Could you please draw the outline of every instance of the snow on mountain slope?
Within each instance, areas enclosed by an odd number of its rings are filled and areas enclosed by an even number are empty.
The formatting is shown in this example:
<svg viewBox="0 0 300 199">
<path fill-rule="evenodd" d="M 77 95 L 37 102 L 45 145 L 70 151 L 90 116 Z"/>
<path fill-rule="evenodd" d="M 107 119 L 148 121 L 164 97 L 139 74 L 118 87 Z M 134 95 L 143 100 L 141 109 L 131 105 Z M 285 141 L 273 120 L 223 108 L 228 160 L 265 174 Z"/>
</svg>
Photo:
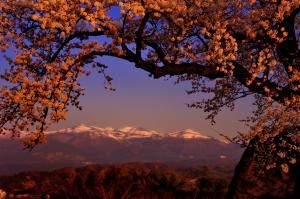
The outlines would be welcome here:
<svg viewBox="0 0 300 199">
<path fill-rule="evenodd" d="M 142 129 L 144 128 L 126 127 L 118 129 L 115 129 L 111 127 L 102 128 L 94 126 L 89 126 L 82 124 L 79 125 L 71 128 L 69 128 L 61 129 L 57 131 L 52 131 L 46 132 L 46 134 L 65 133 L 88 133 L 90 136 L 95 137 L 106 137 L 118 140 L 130 139 L 135 138 L 158 138 L 163 137 L 162 134 L 152 130 Z"/>
<path fill-rule="evenodd" d="M 95 132 L 108 131 L 112 131 L 115 129 L 111 128 L 103 128 L 92 126 L 88 126 L 84 124 L 80 124 L 80 125 L 70 128 L 66 128 L 58 130 L 59 131 L 51 131 L 47 132 L 47 134 L 58 133 L 74 133 L 91 132 Z"/>
<path fill-rule="evenodd" d="M 148 130 L 143 128 L 137 127 L 133 127 L 129 126 L 117 129 L 110 127 L 101 128 L 96 126 L 90 126 L 83 124 L 69 128 L 66 128 L 54 131 L 49 131 L 45 133 L 49 135 L 58 134 L 67 134 L 71 133 L 78 134 L 84 134 L 88 136 L 92 139 L 95 139 L 101 137 L 105 138 L 109 138 L 120 141 L 139 138 L 148 138 L 157 139 L 169 138 L 192 139 L 213 139 L 213 138 L 202 134 L 199 132 L 189 129 L 178 131 L 166 133 L 162 133 L 152 130 Z M 10 138 L 9 134 L 7 135 L 1 135 L 0 138 Z M 27 135 L 23 132 L 20 137 L 23 138 Z"/>
<path fill-rule="evenodd" d="M 116 130 L 119 131 L 123 133 L 125 136 L 123 137 L 128 139 L 132 138 L 157 138 L 162 137 L 162 134 L 159 133 L 155 131 L 151 130 L 144 129 L 142 128 L 129 127 L 126 127 Z"/>
<path fill-rule="evenodd" d="M 167 136 L 174 137 L 188 139 L 197 139 L 195 138 L 203 139 L 207 139 L 212 138 L 204 135 L 202 135 L 202 134 L 191 129 L 186 129 L 182 131 L 178 131 L 167 134 L 169 135 Z"/>
<path fill-rule="evenodd" d="M 131 127 L 129 126 L 118 129 L 115 129 L 110 127 L 102 128 L 93 126 L 89 126 L 82 124 L 79 125 L 72 128 L 67 128 L 56 131 L 47 132 L 48 134 L 59 133 L 89 133 L 91 137 L 106 137 L 111 138 L 117 140 L 124 140 L 138 138 L 154 138 L 158 139 L 165 138 L 170 138 L 193 139 L 211 139 L 211 137 L 209 137 L 191 129 L 186 129 L 184 130 L 167 133 L 160 133 L 156 131 L 152 130 L 149 130 L 142 128 Z"/>
</svg>

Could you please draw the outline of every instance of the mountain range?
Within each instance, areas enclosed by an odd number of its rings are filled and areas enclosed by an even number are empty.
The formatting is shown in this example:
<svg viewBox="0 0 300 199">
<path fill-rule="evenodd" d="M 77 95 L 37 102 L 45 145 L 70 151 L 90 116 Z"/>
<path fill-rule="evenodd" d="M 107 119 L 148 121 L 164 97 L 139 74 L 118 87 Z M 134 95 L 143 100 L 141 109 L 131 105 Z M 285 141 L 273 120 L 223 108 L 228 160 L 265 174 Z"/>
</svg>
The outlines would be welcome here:
<svg viewBox="0 0 300 199">
<path fill-rule="evenodd" d="M 219 164 L 236 164 L 241 155 L 242 151 L 240 146 L 222 141 L 215 138 L 204 135 L 199 132 L 189 129 L 167 133 L 162 133 L 152 130 L 148 130 L 143 128 L 127 127 L 116 129 L 109 127 L 103 128 L 81 124 L 72 128 L 68 128 L 46 132 L 48 143 L 35 147 L 31 152 L 23 149 L 19 139 L 11 140 L 4 136 L 0 137 L 0 173 L 10 173 L 28 170 L 43 170 L 52 169 L 69 166 L 81 166 L 91 164 L 104 164 L 134 162 L 159 162 L 174 165 L 190 166 L 194 165 Z"/>
</svg>

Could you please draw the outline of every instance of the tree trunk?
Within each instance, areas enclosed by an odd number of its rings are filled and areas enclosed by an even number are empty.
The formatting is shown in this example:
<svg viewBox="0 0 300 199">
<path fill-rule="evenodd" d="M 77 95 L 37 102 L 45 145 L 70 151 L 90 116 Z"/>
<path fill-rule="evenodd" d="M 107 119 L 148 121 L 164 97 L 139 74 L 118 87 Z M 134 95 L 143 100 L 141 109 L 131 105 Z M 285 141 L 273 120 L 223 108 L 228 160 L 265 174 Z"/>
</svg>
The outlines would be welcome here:
<svg viewBox="0 0 300 199">
<path fill-rule="evenodd" d="M 234 175 L 229 186 L 228 193 L 227 191 L 226 199 L 234 199 L 238 191 L 239 183 L 244 172 L 248 170 L 249 168 L 249 161 L 253 160 L 254 152 L 254 147 L 253 147 L 256 141 L 255 139 L 251 140 L 251 141 L 246 149 L 243 154 L 238 164 L 235 169 L 234 174 Z"/>
<path fill-rule="evenodd" d="M 282 199 L 286 198 L 291 199 L 300 199 L 300 165 L 298 161 L 294 166 L 290 168 L 290 172 L 286 174 L 279 170 L 273 169 L 267 171 L 263 174 L 256 174 L 256 167 L 258 163 L 255 158 L 256 151 L 255 150 L 255 145 L 258 138 L 254 138 L 249 144 L 242 156 L 240 161 L 236 167 L 235 172 L 229 187 L 226 197 L 226 199 Z"/>
</svg>

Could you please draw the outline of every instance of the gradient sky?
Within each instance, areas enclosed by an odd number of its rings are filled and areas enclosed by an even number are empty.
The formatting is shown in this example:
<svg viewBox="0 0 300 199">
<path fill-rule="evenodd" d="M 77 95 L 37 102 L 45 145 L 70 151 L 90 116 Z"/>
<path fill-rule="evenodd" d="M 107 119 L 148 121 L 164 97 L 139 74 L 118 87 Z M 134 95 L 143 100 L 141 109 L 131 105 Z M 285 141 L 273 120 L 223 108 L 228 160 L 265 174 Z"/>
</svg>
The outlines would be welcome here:
<svg viewBox="0 0 300 199">
<path fill-rule="evenodd" d="M 242 119 L 251 111 L 251 104 L 249 99 L 244 100 L 239 102 L 235 112 L 225 111 L 218 116 L 216 125 L 211 126 L 208 120 L 205 120 L 206 115 L 202 110 L 188 108 L 185 104 L 201 98 L 201 95 L 194 96 L 186 94 L 185 89 L 189 89 L 189 84 L 185 83 L 174 85 L 175 79 L 166 80 L 162 79 L 156 80 L 148 76 L 147 72 L 134 68 L 134 64 L 115 58 L 105 57 L 101 61 L 110 66 L 107 73 L 113 77 L 113 86 L 117 91 L 108 91 L 104 89 L 104 81 L 102 76 L 95 71 L 91 76 L 82 78 L 80 82 L 86 89 L 85 95 L 81 97 L 81 104 L 83 107 L 83 111 L 75 110 L 71 110 L 68 115 L 68 119 L 51 128 L 56 129 L 66 127 L 71 127 L 83 123 L 89 125 L 94 125 L 102 127 L 110 126 L 116 128 L 127 126 L 143 127 L 149 129 L 165 132 L 190 128 L 197 130 L 207 135 L 218 136 L 217 131 L 219 131 L 230 136 L 236 135 L 237 131 L 243 132 L 247 128 L 237 120 Z"/>
</svg>

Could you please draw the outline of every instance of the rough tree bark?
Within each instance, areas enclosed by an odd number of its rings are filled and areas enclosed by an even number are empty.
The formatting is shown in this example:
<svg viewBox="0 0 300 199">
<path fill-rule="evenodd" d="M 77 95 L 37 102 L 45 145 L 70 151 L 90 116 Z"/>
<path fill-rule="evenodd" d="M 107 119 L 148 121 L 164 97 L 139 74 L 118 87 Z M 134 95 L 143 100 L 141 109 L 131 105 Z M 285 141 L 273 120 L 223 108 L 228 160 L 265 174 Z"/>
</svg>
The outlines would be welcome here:
<svg viewBox="0 0 300 199">
<path fill-rule="evenodd" d="M 258 138 L 253 138 L 246 149 L 243 154 L 238 164 L 235 169 L 234 175 L 230 184 L 227 194 L 226 199 L 282 199 L 286 198 L 291 199 L 300 199 L 300 165 L 299 160 L 295 165 L 290 168 L 290 172 L 286 174 L 278 170 L 274 169 L 267 171 L 263 174 L 256 174 L 255 169 L 258 163 L 255 158 L 257 152 L 255 148 L 256 143 Z"/>
</svg>

